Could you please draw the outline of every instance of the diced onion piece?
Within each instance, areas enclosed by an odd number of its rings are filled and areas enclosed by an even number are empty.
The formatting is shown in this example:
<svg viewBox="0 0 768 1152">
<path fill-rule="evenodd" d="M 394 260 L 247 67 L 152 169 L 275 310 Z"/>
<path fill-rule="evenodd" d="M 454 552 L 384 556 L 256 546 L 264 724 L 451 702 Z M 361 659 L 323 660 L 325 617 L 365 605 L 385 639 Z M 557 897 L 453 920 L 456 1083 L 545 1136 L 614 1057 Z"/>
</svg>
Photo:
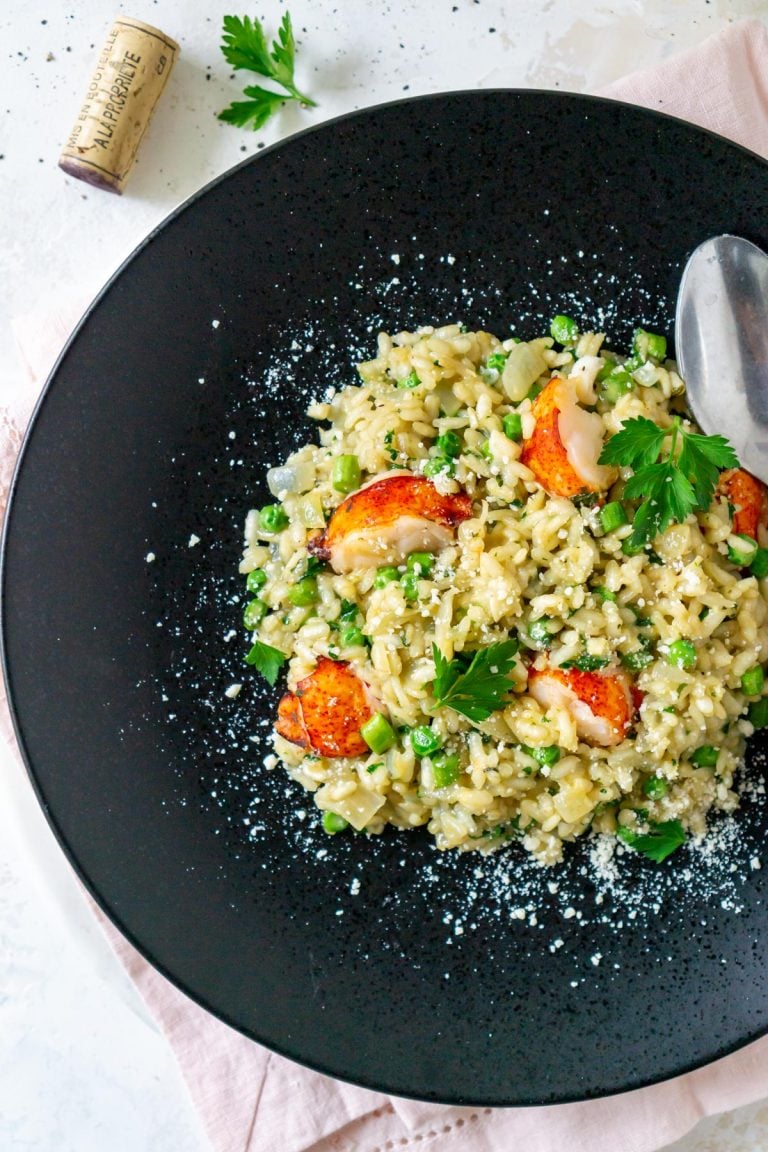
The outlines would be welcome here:
<svg viewBox="0 0 768 1152">
<path fill-rule="evenodd" d="M 258 547 L 262 543 L 259 528 L 259 509 L 250 509 L 247 514 L 246 518 L 244 536 L 246 544 L 252 548 Z"/>
<path fill-rule="evenodd" d="M 501 381 L 505 394 L 514 402 L 520 402 L 526 397 L 532 386 L 547 369 L 546 363 L 540 351 L 525 342 L 514 345 L 509 354 L 502 373 Z"/>
<path fill-rule="evenodd" d="M 317 806 L 324 810 L 331 810 L 348 821 L 357 831 L 362 831 L 385 802 L 385 797 L 358 787 L 355 792 L 343 798 L 331 801 L 324 798 L 324 785 L 316 794 Z"/>
<path fill-rule="evenodd" d="M 322 498 L 316 490 L 301 498 L 296 504 L 296 512 L 299 520 L 306 528 L 325 528 L 325 520 L 322 503 Z"/>
<path fill-rule="evenodd" d="M 435 389 L 435 395 L 439 398 L 440 407 L 445 414 L 450 417 L 455 416 L 462 406 L 462 401 L 456 396 L 451 383 L 445 382 L 440 382 Z"/>
<path fill-rule="evenodd" d="M 314 465 L 308 461 L 304 461 L 294 464 L 287 464 L 269 469 L 267 473 L 267 483 L 272 495 L 279 499 L 288 494 L 300 494 L 309 491 L 315 483 L 316 473 Z"/>
<path fill-rule="evenodd" d="M 633 371 L 632 375 L 636 382 L 645 387 L 651 387 L 656 384 L 660 377 L 660 373 L 658 367 L 651 362 L 646 362 Z"/>
</svg>

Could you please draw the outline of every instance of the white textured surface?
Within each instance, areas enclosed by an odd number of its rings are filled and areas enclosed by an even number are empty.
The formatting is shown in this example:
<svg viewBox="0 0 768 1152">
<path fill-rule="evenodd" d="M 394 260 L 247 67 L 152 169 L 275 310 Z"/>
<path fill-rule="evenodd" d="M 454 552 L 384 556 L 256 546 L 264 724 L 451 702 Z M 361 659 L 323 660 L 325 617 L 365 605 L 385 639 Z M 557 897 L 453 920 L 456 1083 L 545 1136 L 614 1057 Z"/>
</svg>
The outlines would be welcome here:
<svg viewBox="0 0 768 1152">
<path fill-rule="evenodd" d="M 238 131 L 216 121 L 215 115 L 239 90 L 217 50 L 221 14 L 255 10 L 218 0 L 143 0 L 106 9 L 92 0 L 4 0 L 0 17 L 0 399 L 22 370 L 15 356 L 9 319 L 79 288 L 93 295 L 140 239 L 181 200 L 264 143 L 327 117 L 399 96 L 457 88 L 527 86 L 589 91 L 695 43 L 736 18 L 766 14 L 760 0 L 618 0 L 611 5 L 590 0 L 505 0 L 412 0 L 402 3 L 353 0 L 289 0 L 300 43 L 298 80 L 321 104 L 312 115 L 288 108 L 260 135 Z M 0 1152 L 206 1152 L 207 1146 L 170 1053 L 91 918 L 21 770 L 0 748 Z M 139 163 L 123 199 L 98 192 L 65 177 L 55 166 L 61 143 L 74 117 L 107 22 L 119 11 L 157 25 L 181 43 L 182 55 L 140 154 Z M 674 1147 L 674 1152 L 762 1152 L 768 1145 L 768 1102 L 709 1120 Z M 284 6 L 276 1 L 255 11 L 274 28 Z"/>
</svg>

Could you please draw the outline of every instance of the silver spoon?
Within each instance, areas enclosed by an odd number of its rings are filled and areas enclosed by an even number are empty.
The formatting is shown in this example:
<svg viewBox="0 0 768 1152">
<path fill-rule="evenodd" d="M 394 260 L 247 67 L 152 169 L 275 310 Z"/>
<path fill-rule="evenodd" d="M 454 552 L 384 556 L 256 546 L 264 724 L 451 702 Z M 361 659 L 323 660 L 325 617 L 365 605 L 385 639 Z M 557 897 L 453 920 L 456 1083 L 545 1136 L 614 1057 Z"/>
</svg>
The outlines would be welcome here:
<svg viewBox="0 0 768 1152">
<path fill-rule="evenodd" d="M 705 434 L 722 434 L 730 441 L 743 467 L 768 484 L 768 257 L 759 247 L 743 239 L 726 234 L 705 241 L 692 253 L 684 269 L 677 301 L 675 335 L 677 361 L 687 387 L 688 402 L 695 417 Z"/>
</svg>

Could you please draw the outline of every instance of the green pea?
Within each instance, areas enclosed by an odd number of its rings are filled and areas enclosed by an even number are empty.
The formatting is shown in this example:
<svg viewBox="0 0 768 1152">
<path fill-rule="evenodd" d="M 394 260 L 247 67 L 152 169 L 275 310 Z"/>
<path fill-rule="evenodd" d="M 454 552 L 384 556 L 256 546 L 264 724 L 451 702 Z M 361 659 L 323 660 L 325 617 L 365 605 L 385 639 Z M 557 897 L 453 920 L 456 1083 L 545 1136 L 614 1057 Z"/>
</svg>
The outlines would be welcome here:
<svg viewBox="0 0 768 1152">
<path fill-rule="evenodd" d="M 341 816 L 334 812 L 330 811 L 324 811 L 322 817 L 322 825 L 325 832 L 332 835 L 345 831 L 349 826 L 349 822 Z"/>
<path fill-rule="evenodd" d="M 690 756 L 690 762 L 697 767 L 715 767 L 718 759 L 718 750 L 713 746 L 707 744 L 696 749 Z"/>
<path fill-rule="evenodd" d="M 550 326 L 550 334 L 554 340 L 564 346 L 572 346 L 577 343 L 579 335 L 579 330 L 575 321 L 571 317 L 560 314 L 554 317 Z"/>
<path fill-rule="evenodd" d="M 764 672 L 761 666 L 757 665 L 745 672 L 741 678 L 741 687 L 745 695 L 752 696 L 761 696 L 765 682 L 765 677 Z"/>
<path fill-rule="evenodd" d="M 310 606 L 318 601 L 319 595 L 317 580 L 315 577 L 309 576 L 301 579 L 288 590 L 287 595 L 289 602 L 295 606 L 304 607 Z"/>
<path fill-rule="evenodd" d="M 520 414 L 516 413 L 507 413 L 503 418 L 502 423 L 504 434 L 511 440 L 518 442 L 522 440 L 523 431 L 522 426 L 522 418 Z"/>
<path fill-rule="evenodd" d="M 666 659 L 669 664 L 687 671 L 691 671 L 695 667 L 697 660 L 697 656 L 695 646 L 690 640 L 684 639 L 679 639 L 670 644 Z"/>
<path fill-rule="evenodd" d="M 407 557 L 406 564 L 407 571 L 416 573 L 424 578 L 430 575 L 434 562 L 434 554 L 427 552 L 414 552 Z"/>
<path fill-rule="evenodd" d="M 249 592 L 258 593 L 267 581 L 267 575 L 262 569 L 255 569 L 248 574 L 246 581 L 246 587 Z"/>
<path fill-rule="evenodd" d="M 252 631 L 257 628 L 262 619 L 266 616 L 269 610 L 267 604 L 259 598 L 255 598 L 249 602 L 244 611 L 243 618 L 244 625 L 247 629 Z"/>
<path fill-rule="evenodd" d="M 397 568 L 393 566 L 384 566 L 377 569 L 373 582 L 374 589 L 383 589 L 387 584 L 400 580 L 400 574 Z"/>
<path fill-rule="evenodd" d="M 649 778 L 644 782 L 643 789 L 644 794 L 649 798 L 655 800 L 661 799 L 667 794 L 669 787 L 669 783 L 664 777 L 654 776 Z"/>
<path fill-rule="evenodd" d="M 278 504 L 264 506 L 259 512 L 259 525 L 262 531 L 269 533 L 278 533 L 284 530 L 289 524 L 289 519 L 284 509 Z"/>
<path fill-rule="evenodd" d="M 423 468 L 423 474 L 430 478 L 433 478 L 443 473 L 451 477 L 455 474 L 455 465 L 453 460 L 448 456 L 441 454 L 430 457 L 425 462 Z"/>
<path fill-rule="evenodd" d="M 462 448 L 462 441 L 458 434 L 453 430 L 449 430 L 439 435 L 436 441 L 436 446 L 442 455 L 449 458 L 453 458 L 460 455 Z"/>
<path fill-rule="evenodd" d="M 415 571 L 407 571 L 400 579 L 401 586 L 404 597 L 408 602 L 414 602 L 418 600 L 419 596 L 419 585 L 420 575 Z"/>
</svg>

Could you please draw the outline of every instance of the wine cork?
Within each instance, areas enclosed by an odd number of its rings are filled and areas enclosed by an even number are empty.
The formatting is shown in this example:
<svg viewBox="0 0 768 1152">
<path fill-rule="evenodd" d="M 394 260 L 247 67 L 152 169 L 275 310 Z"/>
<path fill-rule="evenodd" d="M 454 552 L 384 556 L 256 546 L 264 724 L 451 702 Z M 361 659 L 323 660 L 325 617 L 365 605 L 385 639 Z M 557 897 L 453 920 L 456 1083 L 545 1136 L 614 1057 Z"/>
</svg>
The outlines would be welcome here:
<svg viewBox="0 0 768 1152">
<path fill-rule="evenodd" d="M 179 50 L 178 45 L 158 29 L 136 20 L 121 16 L 114 21 L 101 51 L 79 114 L 59 159 L 59 165 L 65 172 L 94 186 L 121 194 L 154 109 L 167 81 Z"/>
</svg>

